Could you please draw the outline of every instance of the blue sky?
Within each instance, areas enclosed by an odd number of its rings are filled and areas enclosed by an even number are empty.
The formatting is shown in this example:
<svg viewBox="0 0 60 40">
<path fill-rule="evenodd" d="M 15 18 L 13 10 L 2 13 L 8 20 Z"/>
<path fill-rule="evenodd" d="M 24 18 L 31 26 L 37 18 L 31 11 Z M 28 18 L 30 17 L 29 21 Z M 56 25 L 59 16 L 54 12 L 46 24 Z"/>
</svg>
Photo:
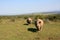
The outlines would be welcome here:
<svg viewBox="0 0 60 40">
<path fill-rule="evenodd" d="M 22 14 L 26 13 L 39 12 L 51 11 L 60 10 L 60 0 L 0 0 L 0 15 L 11 15 Z"/>
</svg>

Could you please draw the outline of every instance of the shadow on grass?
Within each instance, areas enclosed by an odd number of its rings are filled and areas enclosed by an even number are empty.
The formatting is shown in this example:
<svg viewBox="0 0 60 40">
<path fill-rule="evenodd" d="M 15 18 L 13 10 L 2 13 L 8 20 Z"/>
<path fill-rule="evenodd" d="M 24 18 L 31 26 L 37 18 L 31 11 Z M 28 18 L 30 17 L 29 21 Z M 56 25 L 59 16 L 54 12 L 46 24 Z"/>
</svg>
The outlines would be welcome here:
<svg viewBox="0 0 60 40">
<path fill-rule="evenodd" d="M 35 28 L 28 28 L 28 31 L 35 32 L 39 31 Z"/>
<path fill-rule="evenodd" d="M 22 25 L 30 25 L 26 23 L 24 24 Z"/>
</svg>

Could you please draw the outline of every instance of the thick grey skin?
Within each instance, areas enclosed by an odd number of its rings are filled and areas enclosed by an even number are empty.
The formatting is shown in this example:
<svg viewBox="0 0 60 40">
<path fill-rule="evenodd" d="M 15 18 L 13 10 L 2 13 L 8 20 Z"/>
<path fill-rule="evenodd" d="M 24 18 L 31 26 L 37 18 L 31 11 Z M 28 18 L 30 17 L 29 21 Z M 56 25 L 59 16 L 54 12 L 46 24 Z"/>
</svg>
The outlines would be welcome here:
<svg viewBox="0 0 60 40">
<path fill-rule="evenodd" d="M 43 25 L 44 24 L 43 20 L 39 19 L 38 18 L 35 22 L 35 25 L 38 31 L 42 31 Z"/>
</svg>

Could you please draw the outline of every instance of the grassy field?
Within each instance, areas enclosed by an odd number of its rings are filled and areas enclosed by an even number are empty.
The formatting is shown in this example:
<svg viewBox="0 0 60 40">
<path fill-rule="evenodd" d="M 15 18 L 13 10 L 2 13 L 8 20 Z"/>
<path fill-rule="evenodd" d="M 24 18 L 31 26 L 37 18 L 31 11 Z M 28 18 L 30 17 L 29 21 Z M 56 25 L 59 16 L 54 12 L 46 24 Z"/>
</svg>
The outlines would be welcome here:
<svg viewBox="0 0 60 40">
<path fill-rule="evenodd" d="M 57 22 L 45 23 L 42 31 L 40 32 L 36 32 L 34 24 L 29 25 L 25 25 L 26 21 L 25 19 L 18 19 L 20 20 L 16 19 L 15 22 L 12 22 L 7 19 L 5 19 L 3 20 L 2 18 L 2 23 L 0 20 L 0 40 L 60 40 L 60 22 Z"/>
</svg>

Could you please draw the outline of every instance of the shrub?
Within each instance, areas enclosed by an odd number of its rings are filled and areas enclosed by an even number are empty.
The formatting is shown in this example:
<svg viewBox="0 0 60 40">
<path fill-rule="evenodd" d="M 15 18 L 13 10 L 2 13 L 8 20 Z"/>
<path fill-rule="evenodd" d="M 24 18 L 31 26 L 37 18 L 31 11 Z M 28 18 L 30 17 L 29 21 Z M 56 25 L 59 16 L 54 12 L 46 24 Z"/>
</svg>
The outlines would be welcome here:
<svg viewBox="0 0 60 40">
<path fill-rule="evenodd" d="M 11 22 L 15 22 L 15 19 L 13 18 L 10 19 Z"/>
</svg>

